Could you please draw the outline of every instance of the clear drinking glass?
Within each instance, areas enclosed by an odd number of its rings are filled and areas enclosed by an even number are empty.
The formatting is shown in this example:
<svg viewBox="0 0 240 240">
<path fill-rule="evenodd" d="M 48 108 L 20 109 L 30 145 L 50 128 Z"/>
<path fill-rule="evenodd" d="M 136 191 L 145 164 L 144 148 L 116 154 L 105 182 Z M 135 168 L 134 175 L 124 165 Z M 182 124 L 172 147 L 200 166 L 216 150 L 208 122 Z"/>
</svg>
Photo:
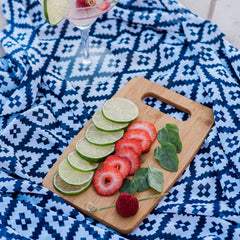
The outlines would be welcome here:
<svg viewBox="0 0 240 240">
<path fill-rule="evenodd" d="M 113 75 L 115 71 L 115 67 L 108 68 L 108 65 L 104 66 L 105 62 L 104 59 L 110 59 L 110 55 L 115 61 L 115 59 L 111 51 L 105 47 L 94 44 L 94 46 L 89 45 L 89 34 L 90 28 L 97 18 L 110 10 L 116 4 L 118 0 L 87 0 L 94 2 L 93 6 L 82 6 L 81 2 L 84 0 L 68 0 L 68 7 L 62 7 L 61 4 L 58 4 L 58 0 L 54 4 L 55 10 L 61 13 L 63 18 L 68 20 L 72 23 L 80 30 L 81 36 L 81 43 L 80 51 L 76 57 L 76 61 L 79 66 L 80 72 L 82 68 L 84 72 L 88 71 L 90 73 L 79 77 L 78 81 L 75 77 L 71 78 L 70 74 L 66 75 L 65 79 L 73 82 L 77 85 L 82 86 L 89 87 L 94 84 L 100 84 L 94 79 L 99 77 L 99 72 L 95 70 L 97 65 L 101 64 L 101 69 L 105 69 L 102 79 L 106 81 Z M 98 61 L 98 63 L 95 62 Z"/>
</svg>

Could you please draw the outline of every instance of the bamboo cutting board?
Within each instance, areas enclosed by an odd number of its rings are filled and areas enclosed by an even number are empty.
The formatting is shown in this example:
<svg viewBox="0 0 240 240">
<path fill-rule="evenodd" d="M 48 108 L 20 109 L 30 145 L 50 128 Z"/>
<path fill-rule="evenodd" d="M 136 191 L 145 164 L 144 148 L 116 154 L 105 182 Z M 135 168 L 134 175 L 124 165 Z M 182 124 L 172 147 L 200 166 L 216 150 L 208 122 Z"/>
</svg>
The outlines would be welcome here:
<svg viewBox="0 0 240 240">
<path fill-rule="evenodd" d="M 152 122 L 155 126 L 158 132 L 166 123 L 175 123 L 179 128 L 179 132 L 183 147 L 181 153 L 178 154 L 179 160 L 179 167 L 177 172 L 171 172 L 161 168 L 157 160 L 154 159 L 153 154 L 155 148 L 161 144 L 156 139 L 149 152 L 141 156 L 141 167 L 147 167 L 149 162 L 152 167 L 161 169 L 164 177 L 163 192 L 168 192 L 173 185 L 182 174 L 202 145 L 211 128 L 214 123 L 214 116 L 212 110 L 202 105 L 172 91 L 148 80 L 143 78 L 137 77 L 128 82 L 115 96 L 127 98 L 133 101 L 139 107 L 139 115 L 137 119 Z M 128 218 L 124 218 L 117 214 L 115 207 L 113 208 L 93 213 L 89 213 L 85 208 L 86 203 L 91 202 L 99 207 L 104 207 L 114 205 L 120 192 L 108 197 L 101 196 L 97 194 L 92 186 L 84 192 L 75 196 L 69 196 L 59 193 L 53 186 L 53 177 L 57 170 L 59 164 L 70 152 L 74 151 L 77 140 L 84 136 L 85 132 L 91 121 L 84 127 L 64 151 L 45 177 L 43 181 L 44 186 L 57 194 L 77 209 L 113 229 L 121 233 L 129 233 L 133 231 L 154 208 L 158 204 L 161 199 L 157 198 L 139 202 L 139 210 L 136 215 Z M 150 107 L 142 102 L 143 98 L 151 96 L 176 108 L 190 115 L 187 121 L 180 121 L 175 119 L 170 116 Z M 139 199 L 158 194 L 151 189 L 144 192 L 134 194 Z"/>
</svg>

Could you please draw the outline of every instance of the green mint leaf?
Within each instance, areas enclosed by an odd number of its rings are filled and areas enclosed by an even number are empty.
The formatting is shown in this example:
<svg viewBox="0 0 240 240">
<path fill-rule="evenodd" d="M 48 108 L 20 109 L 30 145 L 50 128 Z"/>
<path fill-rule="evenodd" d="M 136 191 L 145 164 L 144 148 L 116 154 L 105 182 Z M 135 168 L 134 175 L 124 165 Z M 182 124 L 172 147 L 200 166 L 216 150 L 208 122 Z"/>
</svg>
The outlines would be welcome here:
<svg viewBox="0 0 240 240">
<path fill-rule="evenodd" d="M 138 189 L 140 182 L 141 181 L 135 181 L 127 178 L 125 179 L 124 179 L 123 183 L 119 191 L 122 192 L 126 192 L 133 195 Z"/>
<path fill-rule="evenodd" d="M 154 151 L 154 158 L 158 160 L 161 167 L 162 167 L 170 171 L 172 171 L 174 172 L 178 170 L 178 166 L 179 160 L 177 155 L 175 146 L 168 142 L 163 142 L 161 145 L 161 146 L 156 147 Z"/>
<path fill-rule="evenodd" d="M 179 136 L 179 130 L 177 126 L 177 125 L 170 123 L 166 124 L 165 125 L 162 129 L 161 129 L 158 131 L 157 136 L 158 139 L 161 144 L 165 142 L 167 142 L 171 143 L 176 147 L 177 151 L 177 153 L 181 152 L 182 148 L 182 143 Z"/>
<path fill-rule="evenodd" d="M 156 168 L 151 167 L 150 163 L 148 166 L 148 182 L 149 186 L 159 192 L 161 192 L 163 187 L 163 174 L 161 170 Z"/>
<path fill-rule="evenodd" d="M 135 181 L 139 182 L 139 185 L 137 191 L 140 192 L 146 191 L 149 187 L 148 180 L 147 182 L 148 174 L 148 168 L 141 168 L 137 170 L 134 175 L 134 181 Z"/>
</svg>

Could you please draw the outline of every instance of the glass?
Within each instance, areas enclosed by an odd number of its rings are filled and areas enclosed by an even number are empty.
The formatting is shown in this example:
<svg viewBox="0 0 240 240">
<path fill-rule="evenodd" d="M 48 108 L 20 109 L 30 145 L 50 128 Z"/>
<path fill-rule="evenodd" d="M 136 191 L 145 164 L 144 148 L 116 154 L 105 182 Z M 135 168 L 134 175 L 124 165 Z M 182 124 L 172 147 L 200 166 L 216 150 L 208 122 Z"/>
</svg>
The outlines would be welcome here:
<svg viewBox="0 0 240 240">
<path fill-rule="evenodd" d="M 107 12 L 116 4 L 118 0 L 72 0 L 68 0 L 68 7 L 62 7 L 59 3 L 58 5 L 58 0 L 54 4 L 56 11 L 61 14 L 64 19 L 68 19 L 72 23 L 80 30 L 81 36 L 81 45 L 80 50 L 77 55 L 72 58 L 76 58 L 74 66 L 84 73 L 81 77 L 81 73 L 78 79 L 76 79 L 76 76 L 71 78 L 71 74 L 66 74 L 65 77 L 66 80 L 73 82 L 74 85 L 81 86 L 89 87 L 93 85 L 99 84 L 103 81 L 107 81 L 114 73 L 116 68 L 115 63 L 115 59 L 111 51 L 105 47 L 96 44 L 90 45 L 89 42 L 89 34 L 90 28 L 97 18 Z M 100 68 L 105 70 L 100 81 L 95 79 L 99 79 L 99 71 L 95 70 Z M 109 67 L 108 59 L 111 63 L 111 67 Z M 87 70 L 90 74 L 85 74 Z M 88 1 L 89 4 L 85 4 Z"/>
</svg>

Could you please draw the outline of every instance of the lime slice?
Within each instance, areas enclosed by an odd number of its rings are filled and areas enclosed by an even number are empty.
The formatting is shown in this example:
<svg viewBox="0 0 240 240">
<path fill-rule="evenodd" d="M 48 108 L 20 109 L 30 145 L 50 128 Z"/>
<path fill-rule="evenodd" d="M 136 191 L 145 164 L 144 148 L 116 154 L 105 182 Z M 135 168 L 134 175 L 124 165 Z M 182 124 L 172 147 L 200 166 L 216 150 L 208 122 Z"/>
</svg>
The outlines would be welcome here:
<svg viewBox="0 0 240 240">
<path fill-rule="evenodd" d="M 54 175 L 53 182 L 53 184 L 56 189 L 60 192 L 67 195 L 75 195 L 80 193 L 84 191 L 90 186 L 92 181 L 91 180 L 88 182 L 82 185 L 76 185 L 76 186 L 68 184 L 61 179 L 58 172 Z"/>
<path fill-rule="evenodd" d="M 79 171 L 71 167 L 68 162 L 67 159 L 65 159 L 59 164 L 58 168 L 58 172 L 61 179 L 68 184 L 73 185 L 82 185 L 88 182 L 93 178 L 94 172 L 94 171 L 85 172 Z"/>
<path fill-rule="evenodd" d="M 46 19 L 49 24 L 54 25 L 58 24 L 67 14 L 67 13 L 69 6 L 68 0 L 44 0 L 43 4 L 44 10 L 44 14 Z"/>
<path fill-rule="evenodd" d="M 87 129 L 85 135 L 85 137 L 90 143 L 102 146 L 113 144 L 120 139 L 121 139 L 124 133 L 124 130 L 121 130 L 112 132 L 108 132 L 97 129 L 94 124 L 91 124 Z"/>
<path fill-rule="evenodd" d="M 104 103 L 102 110 L 103 115 L 109 120 L 114 121 L 112 122 L 124 123 L 132 121 L 137 118 L 138 114 L 138 109 L 137 105 L 128 99 L 124 98 L 117 97 L 110 99 Z"/>
<path fill-rule="evenodd" d="M 86 138 L 82 138 L 76 142 L 76 150 L 81 157 L 91 162 L 103 162 L 106 157 L 114 152 L 114 144 L 103 146 L 99 146 L 91 143 L 86 140 Z"/>
<path fill-rule="evenodd" d="M 99 110 L 93 115 L 92 120 L 96 128 L 97 128 L 103 131 L 107 131 L 111 132 L 112 131 L 117 131 L 126 128 L 128 125 L 128 123 L 119 123 L 113 122 L 105 118 L 102 113 L 102 110 Z"/>
<path fill-rule="evenodd" d="M 91 163 L 88 161 L 87 161 L 80 157 L 80 155 L 75 151 L 74 151 L 70 153 L 69 154 L 67 158 L 68 162 L 71 166 L 77 170 L 86 172 L 89 171 L 95 170 L 98 166 L 100 164 L 96 163 Z"/>
</svg>

